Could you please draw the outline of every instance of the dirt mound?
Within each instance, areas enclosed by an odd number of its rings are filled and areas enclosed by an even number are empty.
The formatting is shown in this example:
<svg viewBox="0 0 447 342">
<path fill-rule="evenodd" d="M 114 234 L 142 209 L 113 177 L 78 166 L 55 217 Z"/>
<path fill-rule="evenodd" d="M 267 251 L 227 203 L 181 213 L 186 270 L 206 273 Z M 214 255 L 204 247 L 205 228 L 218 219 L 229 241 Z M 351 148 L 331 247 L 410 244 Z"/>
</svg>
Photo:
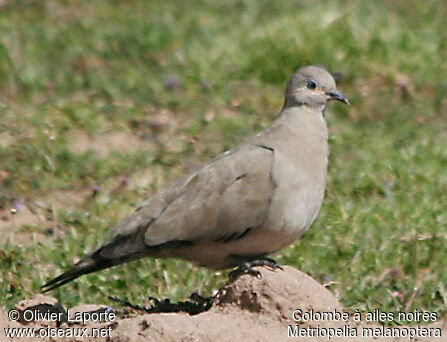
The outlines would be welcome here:
<svg viewBox="0 0 447 342">
<path fill-rule="evenodd" d="M 400 337 L 376 337 L 388 334 L 381 325 L 353 321 L 352 313 L 344 312 L 342 306 L 332 294 L 309 276 L 291 267 L 285 266 L 283 270 L 272 271 L 265 268 L 259 268 L 262 275 L 261 279 L 248 275 L 242 276 L 234 282 L 226 285 L 215 298 L 213 305 L 208 311 L 192 316 L 187 313 L 164 313 L 144 314 L 136 312 L 126 318 L 108 316 L 107 322 L 64 323 L 58 328 L 73 333 L 74 329 L 84 329 L 87 335 L 95 333 L 95 337 L 91 337 L 39 338 L 43 340 L 72 341 L 76 340 L 89 341 L 270 341 L 284 341 L 291 338 L 302 341 L 328 341 L 330 335 L 330 341 L 409 341 L 410 327 L 400 327 L 393 334 Z M 38 307 L 53 306 L 51 310 L 55 315 L 61 313 L 53 298 L 39 295 L 31 300 L 21 302 L 15 308 L 23 314 L 24 310 Z M 447 341 L 446 332 L 447 325 L 446 321 L 439 321 L 423 327 L 432 333 L 413 339 L 417 341 Z M 56 329 L 58 324 L 54 321 L 44 321 L 32 322 L 25 325 L 5 319 L 6 314 L 0 314 L 0 327 L 30 327 L 47 329 L 43 335 L 47 333 L 49 327 Z M 76 307 L 70 310 L 72 317 L 76 313 L 96 313 L 95 319 L 102 313 L 106 316 L 112 312 L 105 306 L 89 306 Z M 363 328 L 371 329 L 377 335 L 364 337 L 360 335 Z M 411 334 L 416 334 L 417 330 L 412 330 Z M 437 337 L 436 332 L 442 335 Z"/>
</svg>

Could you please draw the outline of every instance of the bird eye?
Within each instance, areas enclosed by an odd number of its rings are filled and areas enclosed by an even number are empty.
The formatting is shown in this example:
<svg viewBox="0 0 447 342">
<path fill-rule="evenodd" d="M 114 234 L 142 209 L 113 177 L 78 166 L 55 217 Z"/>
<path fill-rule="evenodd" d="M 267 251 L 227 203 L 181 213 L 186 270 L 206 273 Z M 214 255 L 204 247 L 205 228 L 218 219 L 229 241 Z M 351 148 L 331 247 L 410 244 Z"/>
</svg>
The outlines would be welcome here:
<svg viewBox="0 0 447 342">
<path fill-rule="evenodd" d="M 317 85 L 315 81 L 311 80 L 309 82 L 308 80 L 307 87 L 309 89 L 316 89 L 317 87 Z"/>
</svg>

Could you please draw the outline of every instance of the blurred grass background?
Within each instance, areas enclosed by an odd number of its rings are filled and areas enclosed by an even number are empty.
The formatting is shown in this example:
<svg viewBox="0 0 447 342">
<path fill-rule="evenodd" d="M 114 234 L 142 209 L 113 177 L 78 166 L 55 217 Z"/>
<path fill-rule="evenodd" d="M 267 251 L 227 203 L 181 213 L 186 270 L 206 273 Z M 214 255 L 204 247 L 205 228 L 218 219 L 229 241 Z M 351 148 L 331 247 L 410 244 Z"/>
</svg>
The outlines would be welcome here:
<svg viewBox="0 0 447 342">
<path fill-rule="evenodd" d="M 338 77 L 340 89 L 352 100 L 351 108 L 332 103 L 326 116 L 330 129 L 330 165 L 326 198 L 318 219 L 301 240 L 278 255 L 278 262 L 295 266 L 326 285 L 347 307 L 362 309 L 447 311 L 447 128 L 447 3 L 443 1 L 306 1 L 261 1 L 255 0 L 203 1 L 74 1 L 0 0 L 0 266 L 0 305 L 8 307 L 39 292 L 40 285 L 98 246 L 108 228 L 131 212 L 143 200 L 195 166 L 232 147 L 267 126 L 280 111 L 285 83 L 298 67 L 308 64 L 324 65 Z M 84 277 L 52 293 L 66 305 L 107 302 L 108 293 L 140 304 L 148 295 L 175 300 L 184 299 L 194 290 L 208 295 L 226 281 L 226 273 L 214 273 L 177 260 L 142 260 Z"/>
</svg>

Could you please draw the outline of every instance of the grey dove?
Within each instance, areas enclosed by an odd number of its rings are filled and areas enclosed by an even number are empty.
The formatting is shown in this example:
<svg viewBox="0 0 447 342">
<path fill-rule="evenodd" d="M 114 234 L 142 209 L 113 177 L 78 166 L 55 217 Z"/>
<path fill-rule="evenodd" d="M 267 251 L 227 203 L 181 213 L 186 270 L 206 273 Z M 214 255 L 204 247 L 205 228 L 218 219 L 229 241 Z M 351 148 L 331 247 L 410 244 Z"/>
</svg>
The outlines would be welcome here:
<svg viewBox="0 0 447 342">
<path fill-rule="evenodd" d="M 232 275 L 243 273 L 260 274 L 253 266 L 265 265 L 275 268 L 280 266 L 266 256 L 294 242 L 309 228 L 316 218 L 324 197 L 328 160 L 328 130 L 324 116 L 325 106 L 330 99 L 350 103 L 337 89 L 333 77 L 323 68 L 308 65 L 299 69 L 293 76 L 286 89 L 284 106 L 278 118 L 266 129 L 234 149 L 224 153 L 186 177 L 148 199 L 129 216 L 110 230 L 107 241 L 94 252 L 76 264 L 71 269 L 42 286 L 44 291 L 49 291 L 83 275 L 143 257 L 170 258 L 184 259 L 209 268 L 220 269 L 238 266 Z"/>
</svg>

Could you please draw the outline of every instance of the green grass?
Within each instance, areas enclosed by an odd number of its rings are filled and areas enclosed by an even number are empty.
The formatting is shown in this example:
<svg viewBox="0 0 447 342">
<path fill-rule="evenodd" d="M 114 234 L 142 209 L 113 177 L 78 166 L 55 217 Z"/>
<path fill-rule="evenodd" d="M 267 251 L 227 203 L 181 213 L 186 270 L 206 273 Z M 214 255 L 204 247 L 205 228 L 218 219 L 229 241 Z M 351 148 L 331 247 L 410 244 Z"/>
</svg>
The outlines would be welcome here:
<svg viewBox="0 0 447 342">
<path fill-rule="evenodd" d="M 0 136 L 8 132 L 8 144 L 0 145 L 0 209 L 7 211 L 18 198 L 28 203 L 68 190 L 88 194 L 95 185 L 101 187 L 98 197 L 86 196 L 71 207 L 45 201 L 52 209 L 41 223 L 16 228 L 9 241 L 0 246 L 0 305 L 7 307 L 38 292 L 41 284 L 99 245 L 109 227 L 127 215 L 141 201 L 191 168 L 240 142 L 268 125 L 279 111 L 286 82 L 297 67 L 307 64 L 320 64 L 341 75 L 340 89 L 352 100 L 350 109 L 333 104 L 327 114 L 330 131 L 330 168 L 325 202 L 316 222 L 300 241 L 280 253 L 279 261 L 297 267 L 322 282 L 332 282 L 330 289 L 349 307 L 365 310 L 428 310 L 445 314 L 447 307 L 447 156 L 446 141 L 447 85 L 447 4 L 442 1 L 230 1 L 90 1 L 5 1 L 0 12 Z M 142 260 L 84 277 L 52 293 L 68 305 L 105 302 L 108 293 L 139 303 L 149 295 L 183 299 L 196 289 L 207 295 L 226 281 L 226 274 L 217 274 L 176 260 Z M 72 152 L 76 135 L 100 136 L 110 131 L 149 137 L 151 147 L 120 150 L 104 155 L 94 151 Z M 169 118 L 159 131 L 146 122 L 158 117 Z M 180 81 L 180 89 L 170 90 L 164 82 L 173 76 Z M 17 244 L 16 234 L 27 234 L 27 240 Z M 148 182 L 138 186 L 141 173 L 148 177 Z M 123 179 L 130 179 L 130 186 L 118 186 Z M 58 234 L 50 234 L 56 224 Z"/>
</svg>

